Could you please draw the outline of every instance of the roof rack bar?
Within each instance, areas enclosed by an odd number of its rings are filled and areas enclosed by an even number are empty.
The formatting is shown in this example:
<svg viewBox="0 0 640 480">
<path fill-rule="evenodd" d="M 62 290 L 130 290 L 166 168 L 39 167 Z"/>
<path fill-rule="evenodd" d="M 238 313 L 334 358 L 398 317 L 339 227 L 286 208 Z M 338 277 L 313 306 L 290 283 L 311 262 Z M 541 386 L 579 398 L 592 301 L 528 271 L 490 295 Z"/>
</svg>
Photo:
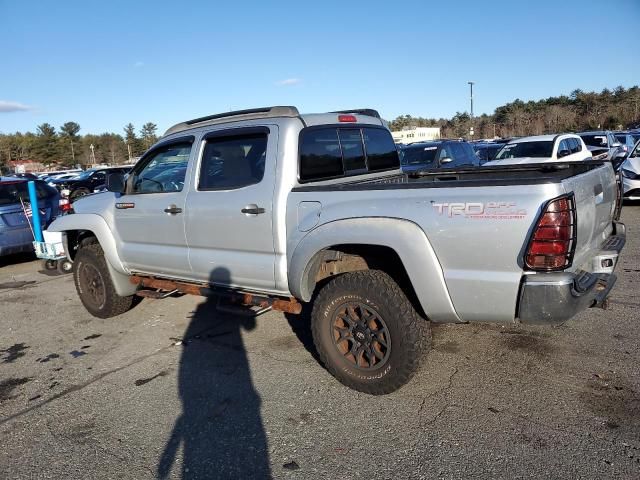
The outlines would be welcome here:
<svg viewBox="0 0 640 480">
<path fill-rule="evenodd" d="M 174 125 L 165 132 L 165 135 L 181 131 L 205 122 L 220 123 L 215 121 L 229 119 L 236 116 L 249 117 L 244 119 L 257 118 L 280 117 L 298 117 L 300 114 L 297 108 L 293 106 L 273 106 L 267 107 L 232 111 L 205 116 L 179 123 Z"/>
<path fill-rule="evenodd" d="M 240 115 L 245 115 L 259 113 L 272 113 L 279 116 L 287 114 L 293 116 L 299 115 L 297 108 L 292 106 L 273 106 L 271 107 L 266 107 L 233 111 L 227 112 L 201 117 L 183 122 L 188 125 L 192 125 L 210 120 Z"/>
<path fill-rule="evenodd" d="M 346 109 L 348 110 L 333 111 L 328 113 L 348 114 L 350 113 L 354 114 L 358 114 L 365 115 L 381 119 L 379 112 L 374 109 Z"/>
</svg>

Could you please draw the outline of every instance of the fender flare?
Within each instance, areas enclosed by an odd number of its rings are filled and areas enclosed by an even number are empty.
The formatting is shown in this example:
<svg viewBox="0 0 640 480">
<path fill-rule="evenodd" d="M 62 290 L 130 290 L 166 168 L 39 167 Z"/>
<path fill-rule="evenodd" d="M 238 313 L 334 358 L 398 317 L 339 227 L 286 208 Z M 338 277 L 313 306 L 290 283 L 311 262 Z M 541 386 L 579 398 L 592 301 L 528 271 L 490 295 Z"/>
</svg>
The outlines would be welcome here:
<svg viewBox="0 0 640 480">
<path fill-rule="evenodd" d="M 47 229 L 49 231 L 62 233 L 67 257 L 70 258 L 66 232 L 79 230 L 92 232 L 96 237 L 102 248 L 104 253 L 108 269 L 117 294 L 121 296 L 130 296 L 136 292 L 137 286 L 133 284 L 129 281 L 130 274 L 122 262 L 118 254 L 115 239 L 113 233 L 103 218 L 96 214 L 88 214 L 78 213 L 59 217 L 51 223 Z"/>
<path fill-rule="evenodd" d="M 462 322 L 456 312 L 446 285 L 442 268 L 432 247 L 425 233 L 416 223 L 403 219 L 380 217 L 358 217 L 338 220 L 326 223 L 314 229 L 304 236 L 294 248 L 289 259 L 289 289 L 295 297 L 307 302 L 311 300 L 315 283 L 315 275 L 324 255 L 324 251 L 335 245 L 357 244 L 383 246 L 393 249 L 398 255 L 410 279 L 421 306 L 429 319 L 435 322 Z"/>
</svg>

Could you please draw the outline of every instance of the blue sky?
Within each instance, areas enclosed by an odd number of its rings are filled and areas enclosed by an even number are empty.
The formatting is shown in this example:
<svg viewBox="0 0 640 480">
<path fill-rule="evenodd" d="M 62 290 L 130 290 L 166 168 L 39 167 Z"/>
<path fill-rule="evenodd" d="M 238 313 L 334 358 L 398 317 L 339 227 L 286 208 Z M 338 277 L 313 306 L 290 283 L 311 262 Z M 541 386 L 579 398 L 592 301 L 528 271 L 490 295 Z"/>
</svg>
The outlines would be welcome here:
<svg viewBox="0 0 640 480">
<path fill-rule="evenodd" d="M 0 132 L 33 131 L 39 123 L 48 122 L 58 127 L 66 121 L 78 121 L 84 133 L 118 132 L 130 121 L 137 127 L 151 120 L 163 131 L 175 122 L 212 113 L 269 105 L 295 105 L 305 112 L 329 111 L 341 108 L 374 107 L 388 120 L 404 114 L 444 118 L 469 108 L 467 80 L 475 81 L 475 113 L 492 113 L 495 107 L 519 97 L 525 100 L 570 93 L 574 89 L 595 90 L 640 84 L 639 40 L 640 0 L 494 1 L 345 1 L 181 1 L 60 1 L 0 0 Z"/>
</svg>

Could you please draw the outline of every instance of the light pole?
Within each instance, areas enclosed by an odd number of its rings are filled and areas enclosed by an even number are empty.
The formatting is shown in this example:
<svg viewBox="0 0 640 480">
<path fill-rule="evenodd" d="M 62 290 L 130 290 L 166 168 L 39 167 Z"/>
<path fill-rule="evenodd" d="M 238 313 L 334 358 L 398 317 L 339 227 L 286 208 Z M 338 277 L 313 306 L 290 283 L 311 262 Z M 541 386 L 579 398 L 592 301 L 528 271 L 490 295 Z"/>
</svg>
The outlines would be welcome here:
<svg viewBox="0 0 640 480">
<path fill-rule="evenodd" d="M 471 125 L 469 134 L 472 139 L 474 134 L 473 123 L 474 116 L 473 109 L 473 86 L 475 82 L 471 81 L 466 82 L 469 84 L 470 88 L 470 109 Z"/>
</svg>

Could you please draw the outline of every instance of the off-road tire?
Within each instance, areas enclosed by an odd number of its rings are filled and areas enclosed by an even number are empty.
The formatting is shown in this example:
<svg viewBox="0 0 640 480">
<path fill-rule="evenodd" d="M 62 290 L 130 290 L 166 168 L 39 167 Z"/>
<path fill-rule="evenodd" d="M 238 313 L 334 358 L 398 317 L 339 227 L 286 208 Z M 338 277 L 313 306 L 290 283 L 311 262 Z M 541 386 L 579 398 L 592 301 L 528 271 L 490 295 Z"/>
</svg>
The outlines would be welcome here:
<svg viewBox="0 0 640 480">
<path fill-rule="evenodd" d="M 96 239 L 87 239 L 82 242 L 73 263 L 73 271 L 75 286 L 81 301 L 86 309 L 94 316 L 102 319 L 113 317 L 125 313 L 136 304 L 134 296 L 120 297 L 116 292 L 109 273 L 103 251 Z M 87 275 L 95 277 L 98 285 L 87 285 Z M 90 291 L 90 287 L 100 291 L 98 301 Z"/>
<path fill-rule="evenodd" d="M 72 192 L 70 192 L 69 197 L 70 201 L 74 201 L 82 197 L 91 193 L 90 190 L 84 187 L 82 187 L 75 190 Z"/>
<path fill-rule="evenodd" d="M 321 288 L 314 302 L 311 318 L 311 326 L 315 347 L 322 362 L 329 372 L 343 384 L 355 390 L 374 395 L 388 394 L 400 388 L 408 382 L 418 369 L 431 344 L 431 332 L 429 322 L 420 316 L 399 286 L 387 273 L 375 270 L 366 270 L 341 274 L 330 281 Z M 383 321 L 390 338 L 388 351 L 378 365 L 361 369 L 357 359 L 347 359 L 350 354 L 341 352 L 337 342 L 344 342 L 335 338 L 336 320 L 347 305 L 360 305 L 376 313 Z M 346 344 L 353 347 L 355 342 L 351 341 Z"/>
</svg>

